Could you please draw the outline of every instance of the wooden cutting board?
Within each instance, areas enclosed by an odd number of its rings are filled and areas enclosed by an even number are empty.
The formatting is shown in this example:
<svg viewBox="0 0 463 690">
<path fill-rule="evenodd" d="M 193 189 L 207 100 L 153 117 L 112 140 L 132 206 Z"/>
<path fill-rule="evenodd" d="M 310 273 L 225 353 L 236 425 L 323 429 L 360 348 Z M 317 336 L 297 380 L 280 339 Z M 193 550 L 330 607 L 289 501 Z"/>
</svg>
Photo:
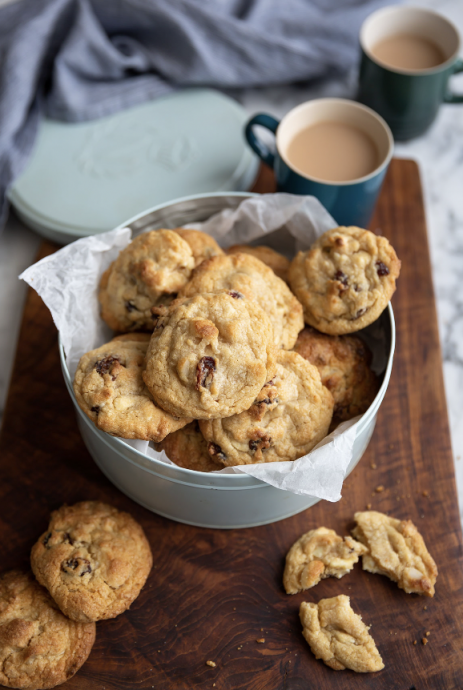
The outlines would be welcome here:
<svg viewBox="0 0 463 690">
<path fill-rule="evenodd" d="M 221 690 L 339 690 L 370 688 L 377 690 L 450 690 L 463 687 L 463 568 L 462 543 L 443 382 L 437 324 L 419 172 L 414 161 L 393 160 L 370 228 L 389 237 L 403 263 L 393 306 L 397 323 L 397 349 L 391 382 L 378 416 L 376 430 L 367 452 L 343 487 L 343 499 L 334 505 L 323 501 L 301 514 L 269 526 L 229 531 L 210 530 L 178 524 L 141 508 L 110 484 L 93 462 L 80 437 L 72 406 L 60 372 L 56 332 L 50 314 L 34 291 L 28 293 L 0 442 L 0 530 L 2 570 L 27 564 L 30 548 L 47 524 L 49 512 L 62 504 L 88 499 L 104 500 L 132 513 L 143 525 L 152 547 L 155 564 L 145 589 L 129 611 L 113 620 L 98 623 L 96 643 L 86 664 L 65 686 L 71 690 L 186 690 L 192 688 L 214 688 Z M 411 518 L 421 531 L 440 571 L 433 600 L 406 594 L 386 578 L 365 573 L 359 566 L 341 580 L 329 578 L 305 593 L 288 597 L 281 586 L 285 553 L 300 534 L 322 524 L 344 534 L 353 526 L 353 513 L 368 505 L 402 519 Z M 302 600 L 314 601 L 342 593 L 349 595 L 354 609 L 370 625 L 386 666 L 377 674 L 336 673 L 314 658 L 302 636 L 297 611 Z M 256 189 L 271 192 L 274 178 L 266 172 L 260 178 Z M 54 245 L 43 244 L 41 256 L 54 251 Z M 215 669 L 206 665 L 207 659 L 216 662 Z M 428 644 L 420 642 L 429 630 Z"/>
</svg>

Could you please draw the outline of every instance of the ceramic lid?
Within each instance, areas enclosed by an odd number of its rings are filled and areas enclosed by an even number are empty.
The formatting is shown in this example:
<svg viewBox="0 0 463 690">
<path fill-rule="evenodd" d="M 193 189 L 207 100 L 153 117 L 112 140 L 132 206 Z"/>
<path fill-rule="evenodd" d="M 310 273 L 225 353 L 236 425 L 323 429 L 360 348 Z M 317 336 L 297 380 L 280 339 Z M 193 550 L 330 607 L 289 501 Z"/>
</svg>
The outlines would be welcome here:
<svg viewBox="0 0 463 690">
<path fill-rule="evenodd" d="M 64 241 L 109 230 L 147 208 L 186 195 L 216 191 L 245 190 L 251 185 L 257 172 L 257 160 L 245 144 L 243 127 L 248 115 L 236 102 L 216 91 L 203 89 L 192 89 L 179 92 L 96 121 L 74 124 L 45 120 L 41 122 L 36 145 L 27 168 L 10 190 L 9 198 L 21 217 L 46 236 L 62 232 Z"/>
</svg>

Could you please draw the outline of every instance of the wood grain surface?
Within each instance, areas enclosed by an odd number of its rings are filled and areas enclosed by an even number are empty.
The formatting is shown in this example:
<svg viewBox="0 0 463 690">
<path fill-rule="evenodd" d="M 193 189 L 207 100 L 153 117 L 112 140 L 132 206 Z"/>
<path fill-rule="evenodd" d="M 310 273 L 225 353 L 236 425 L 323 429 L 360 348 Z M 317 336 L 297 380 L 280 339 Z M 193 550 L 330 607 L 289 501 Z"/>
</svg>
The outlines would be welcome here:
<svg viewBox="0 0 463 690">
<path fill-rule="evenodd" d="M 98 623 L 96 644 L 86 664 L 64 687 L 76 690 L 185 690 L 192 688 L 227 690 L 339 690 L 370 688 L 377 690 L 450 690 L 463 687 L 463 572 L 462 541 L 449 436 L 433 290 L 419 175 L 415 162 L 393 160 L 370 228 L 389 237 L 403 263 L 393 306 L 397 323 L 397 350 L 389 389 L 379 412 L 376 430 L 367 452 L 345 484 L 340 503 L 322 502 L 301 514 L 270 526 L 230 531 L 209 530 L 175 523 L 141 508 L 111 485 L 92 461 L 78 433 L 74 412 L 60 372 L 56 332 L 50 314 L 34 291 L 28 294 L 0 442 L 0 533 L 2 570 L 27 564 L 30 548 L 47 524 L 49 512 L 64 503 L 100 498 L 132 513 L 143 525 L 152 547 L 155 564 L 147 584 L 131 610 L 113 620 Z M 411 518 L 421 531 L 440 571 L 433 600 L 406 594 L 386 578 L 365 573 L 359 566 L 341 580 L 329 578 L 307 592 L 287 597 L 281 584 L 285 553 L 299 534 L 322 524 L 345 534 L 352 526 L 353 513 L 369 505 L 399 518 Z M 302 637 L 297 611 L 302 600 L 314 601 L 341 593 L 349 594 L 354 610 L 362 615 L 376 641 L 386 666 L 377 674 L 336 673 L 314 658 Z M 273 178 L 264 172 L 256 185 L 259 191 L 272 190 Z M 56 248 L 44 242 L 42 255 Z M 430 631 L 426 647 L 420 640 Z M 215 669 L 206 665 L 207 659 L 216 662 Z"/>
</svg>

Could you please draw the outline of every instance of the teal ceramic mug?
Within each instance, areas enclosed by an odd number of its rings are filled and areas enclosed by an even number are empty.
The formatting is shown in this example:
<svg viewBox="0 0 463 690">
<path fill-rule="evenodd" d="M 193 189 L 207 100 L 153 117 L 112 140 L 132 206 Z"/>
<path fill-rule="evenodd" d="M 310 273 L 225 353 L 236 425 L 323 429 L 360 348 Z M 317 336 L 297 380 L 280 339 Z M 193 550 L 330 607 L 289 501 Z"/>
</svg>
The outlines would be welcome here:
<svg viewBox="0 0 463 690">
<path fill-rule="evenodd" d="M 278 191 L 302 195 L 313 195 L 321 202 L 339 225 L 367 227 L 373 211 L 389 163 L 393 153 L 393 139 L 390 129 L 380 116 L 367 107 L 345 99 L 326 98 L 309 101 L 298 106 L 285 115 L 281 122 L 270 115 L 261 113 L 256 115 L 249 120 L 245 128 L 245 136 L 250 146 L 263 162 L 274 169 Z M 288 148 L 295 136 L 305 129 L 319 123 L 335 123 L 337 122 L 356 128 L 365 134 L 373 143 L 377 152 L 377 165 L 371 173 L 360 178 L 341 181 L 326 180 L 307 175 L 288 158 Z M 276 153 L 272 152 L 266 144 L 255 135 L 254 128 L 257 124 L 275 133 Z"/>
<path fill-rule="evenodd" d="M 360 42 L 362 53 L 359 81 L 358 101 L 372 108 L 381 115 L 389 125 L 396 140 L 407 140 L 423 134 L 433 122 L 442 103 L 463 103 L 463 95 L 452 94 L 447 86 L 452 75 L 463 70 L 463 60 L 459 58 L 460 40 L 458 31 L 450 21 L 434 11 L 413 7 L 385 7 L 375 12 L 366 19 L 360 31 Z M 433 67 L 410 69 L 404 55 L 393 54 L 391 62 L 379 57 L 379 46 L 384 41 L 399 37 L 402 41 L 411 36 L 413 40 L 431 43 L 431 48 L 436 46 L 441 61 Z"/>
</svg>

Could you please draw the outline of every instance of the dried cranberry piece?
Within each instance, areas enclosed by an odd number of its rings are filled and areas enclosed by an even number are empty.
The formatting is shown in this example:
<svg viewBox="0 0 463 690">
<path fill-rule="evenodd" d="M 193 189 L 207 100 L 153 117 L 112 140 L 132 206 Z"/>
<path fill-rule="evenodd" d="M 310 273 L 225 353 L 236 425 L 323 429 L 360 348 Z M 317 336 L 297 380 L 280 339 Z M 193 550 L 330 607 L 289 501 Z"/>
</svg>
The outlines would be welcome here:
<svg viewBox="0 0 463 690">
<path fill-rule="evenodd" d="M 45 537 L 43 541 L 43 545 L 46 546 L 47 546 L 48 543 L 52 535 L 52 534 L 50 531 Z"/>
<path fill-rule="evenodd" d="M 125 302 L 125 307 L 128 312 L 137 311 L 139 311 L 136 306 L 132 301 L 128 300 L 126 301 Z"/>
<path fill-rule="evenodd" d="M 389 274 L 389 270 L 387 266 L 381 261 L 376 261 L 377 272 L 378 276 L 382 277 L 385 276 Z"/>
<path fill-rule="evenodd" d="M 100 410 L 100 406 L 96 405 L 98 406 L 95 406 L 91 407 L 91 411 L 96 412 L 94 413 L 98 414 Z"/>
<path fill-rule="evenodd" d="M 267 435 L 263 435 L 259 438 L 254 438 L 249 441 L 249 448 L 253 453 L 259 449 L 263 451 L 269 448 L 272 444 L 272 440 L 271 436 Z"/>
<path fill-rule="evenodd" d="M 355 320 L 359 318 L 364 314 L 366 313 L 367 309 L 368 308 L 361 308 L 356 314 L 353 318 L 353 320 Z"/>
<path fill-rule="evenodd" d="M 74 540 L 72 538 L 69 533 L 66 532 L 63 536 L 63 541 L 67 542 L 72 545 L 74 544 Z"/>
<path fill-rule="evenodd" d="M 225 461 L 227 457 L 225 453 L 224 453 L 219 445 L 212 442 L 211 441 L 208 445 L 208 452 L 212 457 L 216 457 L 220 460 Z"/>
<path fill-rule="evenodd" d="M 258 404 L 262 403 L 268 405 L 274 404 L 278 404 L 279 400 L 278 398 L 273 399 L 273 400 L 268 397 L 267 397 L 263 399 L 254 403 L 254 404 Z"/>
<path fill-rule="evenodd" d="M 90 561 L 84 558 L 80 557 L 71 558 L 62 562 L 61 568 L 64 572 L 79 575 L 81 578 L 84 574 L 92 572 Z"/>
<path fill-rule="evenodd" d="M 216 368 L 215 362 L 214 358 L 209 356 L 204 356 L 198 363 L 196 369 L 196 390 L 199 390 L 201 388 L 209 388 L 212 382 Z"/>
<path fill-rule="evenodd" d="M 340 282 L 341 282 L 343 286 L 348 287 L 348 280 L 347 276 L 343 271 L 339 270 L 335 272 L 335 279 Z"/>
<path fill-rule="evenodd" d="M 94 367 L 101 376 L 103 376 L 107 373 L 111 373 L 113 367 L 116 362 L 120 363 L 120 359 L 111 355 L 101 360 L 96 363 Z M 112 380 L 115 380 L 117 378 L 114 376 L 112 376 Z"/>
<path fill-rule="evenodd" d="M 228 294 L 232 297 L 236 299 L 244 299 L 244 295 L 237 291 L 233 290 L 228 292 Z"/>
</svg>

